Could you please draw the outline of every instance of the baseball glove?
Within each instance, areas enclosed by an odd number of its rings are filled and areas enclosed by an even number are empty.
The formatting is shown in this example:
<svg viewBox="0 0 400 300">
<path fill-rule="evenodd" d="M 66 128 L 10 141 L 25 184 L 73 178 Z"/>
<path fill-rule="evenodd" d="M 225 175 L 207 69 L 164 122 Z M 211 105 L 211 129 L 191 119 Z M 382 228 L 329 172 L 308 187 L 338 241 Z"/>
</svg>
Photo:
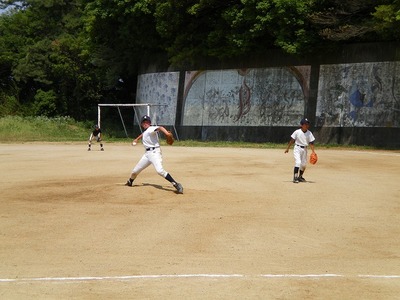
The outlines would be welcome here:
<svg viewBox="0 0 400 300">
<path fill-rule="evenodd" d="M 169 131 L 168 130 L 168 135 L 166 135 L 166 141 L 168 145 L 172 145 L 174 142 L 173 134 Z"/>
<path fill-rule="evenodd" d="M 318 159 L 318 157 L 316 153 L 314 152 L 313 151 L 310 155 L 310 163 L 313 164 L 313 165 L 317 163 Z"/>
</svg>

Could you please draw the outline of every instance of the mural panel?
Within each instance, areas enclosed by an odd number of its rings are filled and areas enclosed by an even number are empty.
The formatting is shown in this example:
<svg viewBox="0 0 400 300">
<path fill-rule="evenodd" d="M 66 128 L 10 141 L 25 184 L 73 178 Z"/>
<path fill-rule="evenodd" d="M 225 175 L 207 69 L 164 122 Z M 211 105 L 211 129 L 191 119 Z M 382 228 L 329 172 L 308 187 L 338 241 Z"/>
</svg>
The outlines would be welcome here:
<svg viewBox="0 0 400 300">
<path fill-rule="evenodd" d="M 145 103 L 154 104 L 151 108 L 151 116 L 154 124 L 167 125 L 175 125 L 175 121 L 177 101 L 179 78 L 179 72 L 166 72 L 162 73 L 157 73 L 143 74 L 138 77 L 136 103 Z M 146 114 L 146 108 L 140 108 L 136 110 L 141 118 L 142 114 Z"/>
<path fill-rule="evenodd" d="M 360 63 L 328 65 L 321 65 L 320 72 L 317 105 L 317 126 L 342 127 L 400 127 L 400 62 L 376 62 L 374 63 Z"/>
<path fill-rule="evenodd" d="M 184 108 L 183 125 L 212 126 L 297 126 L 299 121 L 303 116 L 306 102 L 309 96 L 310 66 L 255 69 L 240 69 L 209 71 L 187 71 L 185 77 Z"/>
</svg>

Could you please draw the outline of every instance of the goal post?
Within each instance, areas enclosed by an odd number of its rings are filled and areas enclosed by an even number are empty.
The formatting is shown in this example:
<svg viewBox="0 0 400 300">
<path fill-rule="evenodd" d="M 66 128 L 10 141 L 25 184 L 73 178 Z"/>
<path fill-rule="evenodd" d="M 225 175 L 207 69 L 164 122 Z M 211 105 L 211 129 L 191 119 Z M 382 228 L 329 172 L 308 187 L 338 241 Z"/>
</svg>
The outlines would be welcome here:
<svg viewBox="0 0 400 300">
<path fill-rule="evenodd" d="M 97 123 L 100 128 L 101 128 L 101 108 L 104 107 L 115 107 L 119 110 L 118 111 L 125 133 L 126 137 L 129 137 L 126 129 L 124 120 L 120 111 L 120 107 L 132 107 L 134 110 L 134 114 L 138 119 L 135 107 L 141 107 L 146 109 L 146 114 L 150 116 L 150 107 L 153 105 L 148 103 L 144 103 L 142 104 L 98 104 L 98 118 Z M 137 120 L 139 124 L 139 128 L 140 126 L 140 122 Z"/>
<path fill-rule="evenodd" d="M 163 111 L 162 106 L 166 106 L 159 104 L 143 103 L 133 104 L 109 104 L 106 103 L 102 104 L 98 104 L 98 117 L 97 124 L 101 129 L 102 115 L 102 107 L 115 107 L 118 111 L 121 122 L 123 126 L 126 137 L 129 138 L 127 130 L 126 131 L 125 121 L 121 113 L 120 108 L 124 108 L 129 107 L 133 108 L 133 117 L 132 123 L 134 126 L 135 120 L 138 125 L 140 132 L 142 132 L 142 129 L 140 125 L 140 120 L 141 116 L 145 114 L 149 116 L 152 120 L 153 125 L 157 125 L 157 120 L 160 115 Z M 179 141 L 177 134 L 176 129 L 174 125 L 172 125 L 176 136 Z M 154 110 L 153 107 L 160 107 L 161 111 Z"/>
</svg>

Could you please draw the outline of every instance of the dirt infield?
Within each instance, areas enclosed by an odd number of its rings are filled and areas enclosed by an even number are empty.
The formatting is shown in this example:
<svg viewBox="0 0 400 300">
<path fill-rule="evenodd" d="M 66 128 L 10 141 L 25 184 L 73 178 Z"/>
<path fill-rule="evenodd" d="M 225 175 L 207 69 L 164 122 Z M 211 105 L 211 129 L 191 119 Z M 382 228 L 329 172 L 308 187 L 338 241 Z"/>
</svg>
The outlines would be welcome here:
<svg viewBox="0 0 400 300">
<path fill-rule="evenodd" d="M 86 151 L 86 144 L 0 144 L 0 299 L 394 299 L 400 296 L 400 151 L 360 151 L 316 149 L 319 156 L 318 165 L 308 167 L 304 176 L 309 182 L 296 184 L 291 182 L 293 161 L 292 152 L 284 155 L 284 149 L 194 148 L 163 146 L 164 166 L 184 187 L 184 195 L 176 194 L 174 188 L 150 167 L 139 176 L 134 187 L 123 186 L 131 169 L 143 153 L 142 146 L 132 147 L 128 144 L 106 144 L 103 153 L 95 143 L 91 152 Z"/>
</svg>

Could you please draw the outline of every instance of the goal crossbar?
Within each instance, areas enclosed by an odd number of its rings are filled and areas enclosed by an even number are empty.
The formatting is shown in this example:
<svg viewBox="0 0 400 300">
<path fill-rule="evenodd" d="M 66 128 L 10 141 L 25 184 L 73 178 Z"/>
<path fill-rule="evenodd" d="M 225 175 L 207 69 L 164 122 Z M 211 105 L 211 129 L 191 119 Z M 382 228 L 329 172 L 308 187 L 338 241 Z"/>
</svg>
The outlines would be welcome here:
<svg viewBox="0 0 400 300">
<path fill-rule="evenodd" d="M 150 115 L 150 108 L 154 106 L 166 106 L 162 104 L 141 103 L 137 104 L 125 104 L 127 103 L 121 104 L 110 104 L 104 103 L 102 104 L 98 104 L 98 118 L 97 122 L 99 127 L 101 128 L 101 107 L 117 107 L 120 118 L 123 125 L 126 136 L 128 137 L 128 134 L 126 130 L 125 123 L 124 121 L 121 113 L 119 107 L 133 107 L 134 110 L 134 114 L 136 118 L 138 123 L 139 123 L 138 117 L 136 112 L 135 107 L 146 107 L 146 113 L 149 117 Z M 175 133 L 179 141 L 176 130 L 175 126 L 173 125 Z M 139 126 L 141 133 L 142 131 L 140 124 Z"/>
</svg>

